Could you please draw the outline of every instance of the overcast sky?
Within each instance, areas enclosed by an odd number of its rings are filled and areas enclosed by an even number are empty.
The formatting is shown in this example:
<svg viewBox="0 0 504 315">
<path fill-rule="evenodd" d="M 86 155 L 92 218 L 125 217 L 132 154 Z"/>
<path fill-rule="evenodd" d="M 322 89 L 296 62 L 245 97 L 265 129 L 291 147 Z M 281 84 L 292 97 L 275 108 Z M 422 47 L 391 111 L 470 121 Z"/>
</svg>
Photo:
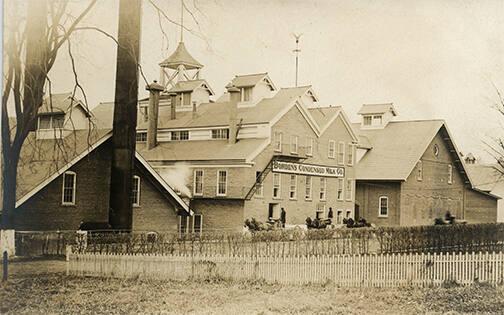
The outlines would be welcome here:
<svg viewBox="0 0 504 315">
<path fill-rule="evenodd" d="M 468 1 L 398 1 L 301 1 L 261 0 L 257 1 L 235 0 L 185 0 L 186 4 L 199 23 L 199 28 L 189 14 L 185 14 L 185 25 L 201 36 L 196 36 L 186 31 L 183 40 L 191 54 L 204 66 L 202 75 L 218 95 L 223 93 L 225 85 L 237 74 L 268 72 L 277 87 L 293 86 L 295 77 L 294 40 L 291 33 L 303 33 L 300 45 L 300 85 L 311 84 L 319 97 L 321 106 L 341 105 L 354 122 L 358 119 L 356 112 L 363 103 L 393 102 L 399 114 L 398 120 L 415 119 L 445 119 L 460 149 L 466 153 L 470 151 L 484 157 L 483 140 L 493 135 L 504 135 L 499 114 L 491 108 L 497 97 L 492 82 L 504 92 L 504 0 Z M 101 102 L 113 101 L 116 51 L 114 42 L 100 34 L 90 31 L 75 36 L 73 42 L 80 81 L 88 94 L 90 108 Z M 179 28 L 163 19 L 161 23 L 169 41 L 163 39 L 157 13 L 149 2 L 145 1 L 143 5 L 141 64 L 148 80 L 160 79 L 158 63 L 175 49 L 180 35 Z M 118 2 L 107 0 L 99 3 L 84 24 L 96 26 L 116 35 Z M 63 50 L 50 75 L 55 93 L 70 91 L 73 86 L 68 57 Z M 153 0 L 174 20 L 180 21 L 180 1 Z M 140 96 L 146 95 L 143 81 L 140 87 Z"/>
</svg>

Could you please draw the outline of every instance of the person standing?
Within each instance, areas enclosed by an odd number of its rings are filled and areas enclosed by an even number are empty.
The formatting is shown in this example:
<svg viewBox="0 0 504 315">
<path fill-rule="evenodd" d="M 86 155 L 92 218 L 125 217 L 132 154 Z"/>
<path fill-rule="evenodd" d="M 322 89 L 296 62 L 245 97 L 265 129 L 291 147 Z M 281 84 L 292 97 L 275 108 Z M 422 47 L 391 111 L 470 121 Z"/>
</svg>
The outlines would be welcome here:
<svg viewBox="0 0 504 315">
<path fill-rule="evenodd" d="M 286 212 L 284 208 L 282 206 L 280 216 L 281 227 L 284 228 L 285 228 L 286 218 Z"/>
</svg>

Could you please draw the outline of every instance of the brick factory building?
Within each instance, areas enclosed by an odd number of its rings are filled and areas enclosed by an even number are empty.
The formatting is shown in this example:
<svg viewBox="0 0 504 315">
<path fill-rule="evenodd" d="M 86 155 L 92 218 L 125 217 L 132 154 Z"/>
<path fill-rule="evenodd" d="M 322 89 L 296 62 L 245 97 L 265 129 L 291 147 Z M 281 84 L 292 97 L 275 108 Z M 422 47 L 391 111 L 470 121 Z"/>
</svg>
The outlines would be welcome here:
<svg viewBox="0 0 504 315">
<path fill-rule="evenodd" d="M 400 225 L 404 226 L 433 224 L 435 218 L 443 218 L 448 211 L 458 219 L 463 219 L 470 223 L 497 222 L 497 196 L 475 184 L 471 179 L 445 122 L 441 120 L 391 121 L 397 114 L 392 104 L 376 104 L 374 105 L 364 105 L 360 111 L 361 122 L 352 125 L 359 135 L 359 145 L 357 151 L 358 166 L 356 172 L 357 185 L 356 192 L 356 211 L 358 215 L 377 225 L 384 226 Z"/>
</svg>

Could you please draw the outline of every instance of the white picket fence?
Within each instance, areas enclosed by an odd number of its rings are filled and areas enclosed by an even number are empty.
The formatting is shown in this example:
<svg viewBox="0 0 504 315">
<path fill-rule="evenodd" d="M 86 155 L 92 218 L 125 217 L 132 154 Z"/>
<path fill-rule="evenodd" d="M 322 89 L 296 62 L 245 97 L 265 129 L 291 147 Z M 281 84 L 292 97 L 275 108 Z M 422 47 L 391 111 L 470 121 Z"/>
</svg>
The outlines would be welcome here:
<svg viewBox="0 0 504 315">
<path fill-rule="evenodd" d="M 412 254 L 390 254 L 290 257 L 250 257 L 208 256 L 134 255 L 99 254 L 79 254 L 67 252 L 67 275 L 127 278 L 172 279 L 177 280 L 197 279 L 217 277 L 234 280 L 263 280 L 270 283 L 295 284 L 321 283 L 330 282 L 340 286 L 351 287 L 383 287 L 440 285 L 447 281 L 455 281 L 459 284 L 466 285 L 478 281 L 496 285 L 504 283 L 504 253 L 480 253 Z"/>
</svg>

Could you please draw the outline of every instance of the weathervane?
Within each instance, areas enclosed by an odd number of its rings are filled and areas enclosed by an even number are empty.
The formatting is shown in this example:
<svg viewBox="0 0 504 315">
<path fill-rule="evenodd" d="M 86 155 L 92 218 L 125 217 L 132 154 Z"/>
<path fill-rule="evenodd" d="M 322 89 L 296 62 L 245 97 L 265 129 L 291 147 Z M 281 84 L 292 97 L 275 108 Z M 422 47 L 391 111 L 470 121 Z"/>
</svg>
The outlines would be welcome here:
<svg viewBox="0 0 504 315">
<path fill-rule="evenodd" d="M 303 34 L 297 34 L 293 33 L 292 35 L 295 37 L 296 41 L 296 49 L 292 51 L 296 54 L 296 64 L 295 81 L 295 85 L 297 88 L 298 84 L 298 60 L 299 54 L 301 51 L 299 48 L 299 40 Z"/>
</svg>

